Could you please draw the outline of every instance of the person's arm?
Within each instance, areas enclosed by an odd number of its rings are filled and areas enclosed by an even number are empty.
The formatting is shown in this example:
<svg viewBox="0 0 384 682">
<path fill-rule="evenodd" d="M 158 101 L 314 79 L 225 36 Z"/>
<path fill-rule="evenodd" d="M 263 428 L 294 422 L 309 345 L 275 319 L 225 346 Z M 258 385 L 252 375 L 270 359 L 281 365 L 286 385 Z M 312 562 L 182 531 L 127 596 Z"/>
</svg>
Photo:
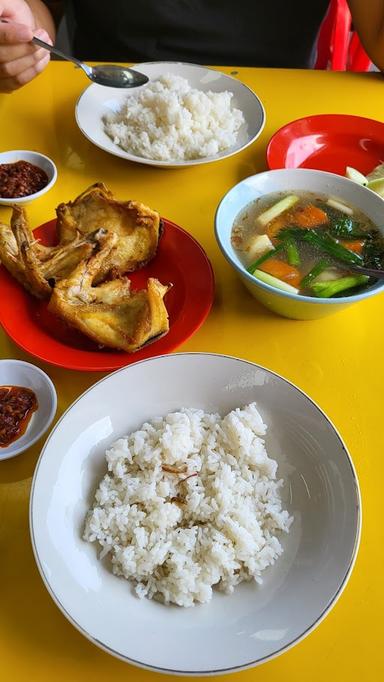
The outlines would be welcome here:
<svg viewBox="0 0 384 682">
<path fill-rule="evenodd" d="M 55 24 L 49 6 L 56 10 L 60 3 L 53 0 L 45 2 L 38 0 L 0 0 L 0 92 L 10 92 L 26 84 L 42 71 L 48 63 L 50 56 L 47 51 L 30 43 L 34 34 L 46 42 L 53 43 L 55 36 Z"/>
<path fill-rule="evenodd" d="M 348 0 L 354 26 L 358 34 L 364 48 L 371 60 L 380 70 L 384 71 L 384 0 Z"/>
</svg>

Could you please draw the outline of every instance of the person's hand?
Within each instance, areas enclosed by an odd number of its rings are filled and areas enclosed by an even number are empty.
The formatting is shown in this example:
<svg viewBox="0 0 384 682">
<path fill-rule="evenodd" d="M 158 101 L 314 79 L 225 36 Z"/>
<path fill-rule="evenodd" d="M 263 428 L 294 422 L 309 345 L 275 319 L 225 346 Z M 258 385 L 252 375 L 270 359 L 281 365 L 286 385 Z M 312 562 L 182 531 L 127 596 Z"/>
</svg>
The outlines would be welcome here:
<svg viewBox="0 0 384 682">
<path fill-rule="evenodd" d="M 34 35 L 51 44 L 53 43 L 45 30 L 36 27 L 34 17 L 28 4 L 22 0 L 0 0 L 0 92 L 10 92 L 26 84 L 42 71 L 49 62 L 50 56 L 46 49 L 36 47 L 30 43 Z"/>
</svg>

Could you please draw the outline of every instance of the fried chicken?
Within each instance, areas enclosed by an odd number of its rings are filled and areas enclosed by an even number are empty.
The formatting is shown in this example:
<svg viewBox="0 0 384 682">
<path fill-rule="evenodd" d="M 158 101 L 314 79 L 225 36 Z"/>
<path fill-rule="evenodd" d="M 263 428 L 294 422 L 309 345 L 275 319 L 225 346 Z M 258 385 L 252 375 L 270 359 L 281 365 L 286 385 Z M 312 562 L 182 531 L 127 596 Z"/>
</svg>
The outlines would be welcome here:
<svg viewBox="0 0 384 682">
<path fill-rule="evenodd" d="M 117 201 L 103 183 L 96 183 L 88 188 L 73 201 L 61 204 L 56 208 L 57 218 L 57 229 L 60 242 L 65 243 L 72 241 L 77 230 L 83 236 L 100 228 L 106 228 L 119 236 L 118 244 L 104 260 L 98 275 L 98 281 L 104 279 L 107 274 L 112 272 L 113 276 L 136 270 L 149 262 L 156 254 L 161 227 L 160 215 L 143 204 L 135 201 Z"/>
<path fill-rule="evenodd" d="M 110 262 L 110 255 L 120 239 L 117 234 L 108 232 L 100 238 L 100 251 L 87 260 L 83 260 L 69 276 L 56 284 L 47 309 L 79 330 L 100 345 L 132 352 L 167 333 L 169 328 L 168 315 L 163 299 L 169 288 L 153 278 L 148 279 L 146 290 L 131 292 L 129 280 L 125 277 L 109 280 L 95 286 L 100 277 L 100 272 L 105 270 L 105 262 Z"/>
<path fill-rule="evenodd" d="M 31 293 L 36 297 L 42 299 L 47 298 L 51 295 L 52 285 L 62 277 L 66 277 L 77 265 L 81 260 L 90 256 L 97 242 L 97 232 L 83 237 L 79 232 L 75 232 L 71 241 L 66 244 L 53 247 L 44 246 L 35 239 L 27 221 L 24 209 L 18 206 L 14 206 L 10 226 L 0 223 L 0 260 L 10 273 L 16 279 Z"/>
<path fill-rule="evenodd" d="M 156 255 L 161 226 L 160 214 L 135 201 L 118 202 L 102 183 L 96 183 L 72 201 L 57 207 L 57 247 L 45 246 L 35 239 L 22 208 L 14 206 L 10 226 L 0 224 L 0 259 L 9 272 L 34 296 L 41 299 L 49 299 L 48 310 L 102 346 L 133 352 L 169 332 L 169 323 L 164 298 L 171 285 L 164 285 L 154 278 L 149 278 L 145 289 L 132 292 L 130 280 L 123 274 L 141 268 Z"/>
</svg>

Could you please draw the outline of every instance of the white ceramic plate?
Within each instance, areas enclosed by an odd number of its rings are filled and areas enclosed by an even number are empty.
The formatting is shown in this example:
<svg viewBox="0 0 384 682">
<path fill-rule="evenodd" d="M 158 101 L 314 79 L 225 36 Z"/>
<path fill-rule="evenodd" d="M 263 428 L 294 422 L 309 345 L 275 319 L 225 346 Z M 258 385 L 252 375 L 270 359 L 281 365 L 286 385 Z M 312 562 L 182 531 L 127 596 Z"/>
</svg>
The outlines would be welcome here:
<svg viewBox="0 0 384 682">
<path fill-rule="evenodd" d="M 261 102 L 254 92 L 237 79 L 226 75 L 216 70 L 197 65 L 177 62 L 149 62 L 135 65 L 135 68 L 153 79 L 167 73 L 181 76 L 187 79 L 193 87 L 203 91 L 211 90 L 217 92 L 228 90 L 233 93 L 232 105 L 242 110 L 245 121 L 239 131 L 236 145 L 214 156 L 187 161 L 175 161 L 171 162 L 147 159 L 126 152 L 112 141 L 110 137 L 104 132 L 102 119 L 105 114 L 117 111 L 128 96 L 133 94 L 146 86 L 129 90 L 109 88 L 95 84 L 90 85 L 82 94 L 77 102 L 75 114 L 77 123 L 80 129 L 89 140 L 105 151 L 128 160 L 159 167 L 177 168 L 198 165 L 226 158 L 242 150 L 254 141 L 262 132 L 265 122 L 265 112 Z"/>
<path fill-rule="evenodd" d="M 207 675 L 228 672 L 255 665 L 281 653 L 309 633 L 324 617 L 339 596 L 349 577 L 357 551 L 360 532 L 360 495 L 355 471 L 344 444 L 333 425 L 316 404 L 295 386 L 279 376 L 252 363 L 222 355 L 180 353 L 150 359 L 128 366 L 101 380 L 80 397 L 63 416 L 49 437 L 37 465 L 32 487 L 30 513 L 31 534 L 36 561 L 47 588 L 64 615 L 92 642 L 125 661 L 157 671 L 188 675 Z M 106 564 L 97 558 L 96 547 L 81 540 L 84 518 L 99 480 L 106 470 L 104 451 L 115 439 L 138 427 L 146 420 L 184 406 L 225 413 L 255 399 L 269 427 L 267 450 L 279 463 L 279 475 L 285 478 L 284 505 L 295 518 L 290 534 L 282 539 L 286 550 L 273 567 L 266 571 L 263 586 L 243 582 L 231 596 L 215 592 L 211 603 L 186 609 L 138 599 L 127 581 L 112 574 Z"/>
<path fill-rule="evenodd" d="M 36 366 L 30 363 L 13 359 L 0 360 L 0 386 L 20 386 L 32 389 L 36 396 L 38 403 L 38 408 L 32 415 L 24 434 L 8 446 L 0 449 L 0 460 L 11 458 L 21 453 L 30 447 L 44 434 L 51 424 L 56 412 L 57 404 L 56 390 L 51 380 L 46 373 Z"/>
</svg>

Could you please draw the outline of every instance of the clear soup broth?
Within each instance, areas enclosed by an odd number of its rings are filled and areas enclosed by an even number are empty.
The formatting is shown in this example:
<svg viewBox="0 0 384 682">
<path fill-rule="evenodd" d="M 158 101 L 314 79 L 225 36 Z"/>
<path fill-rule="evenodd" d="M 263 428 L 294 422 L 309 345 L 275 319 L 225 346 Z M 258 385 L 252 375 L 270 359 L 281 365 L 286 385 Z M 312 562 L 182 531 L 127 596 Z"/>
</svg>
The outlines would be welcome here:
<svg viewBox="0 0 384 682">
<path fill-rule="evenodd" d="M 367 216 L 359 210 L 336 197 L 301 191 L 270 193 L 247 205 L 235 219 L 231 236 L 232 243 L 246 269 L 257 278 L 282 290 L 303 295 L 327 298 L 354 294 L 374 284 L 377 280 L 358 271 L 359 267 L 384 270 L 384 240 L 382 234 Z"/>
</svg>

